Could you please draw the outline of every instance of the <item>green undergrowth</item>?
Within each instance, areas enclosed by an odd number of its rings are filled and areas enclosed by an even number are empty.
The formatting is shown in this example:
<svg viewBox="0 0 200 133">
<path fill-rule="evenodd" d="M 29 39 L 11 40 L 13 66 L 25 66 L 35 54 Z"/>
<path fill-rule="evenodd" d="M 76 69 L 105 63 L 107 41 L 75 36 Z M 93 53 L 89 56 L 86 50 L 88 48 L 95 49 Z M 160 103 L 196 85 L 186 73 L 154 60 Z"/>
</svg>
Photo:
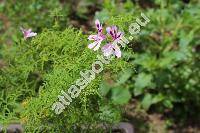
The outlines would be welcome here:
<svg viewBox="0 0 200 133">
<path fill-rule="evenodd" d="M 188 4 L 186 4 L 181 1 L 177 2 L 173 1 L 161 1 L 157 0 L 153 8 L 149 7 L 144 9 L 138 7 L 138 5 L 133 5 L 129 4 L 129 7 L 124 5 L 118 7 L 113 3 L 104 3 L 104 10 L 96 13 L 96 17 L 100 17 L 101 19 L 112 18 L 106 21 L 107 24 L 112 25 L 117 25 L 125 31 L 125 36 L 129 37 L 131 35 L 128 31 L 129 24 L 136 22 L 135 18 L 140 18 L 140 13 L 146 14 L 150 20 L 149 24 L 144 27 L 140 27 L 140 33 L 132 36 L 135 38 L 127 45 L 131 48 L 134 54 L 124 51 L 123 54 L 129 57 L 128 61 L 135 66 L 136 74 L 134 69 L 124 75 L 126 78 L 126 85 L 131 91 L 132 96 L 139 101 L 140 108 L 153 113 L 158 112 L 162 114 L 167 114 L 167 126 L 172 126 L 175 122 L 178 125 L 187 125 L 192 122 L 198 125 L 200 119 L 200 115 L 198 114 L 200 107 L 200 85 L 199 87 L 200 78 L 199 69 L 200 63 L 199 63 L 200 25 L 199 21 L 200 15 L 199 1 L 192 1 Z M 115 88 L 111 87 L 111 91 L 112 93 Z M 106 10 L 110 10 L 110 12 L 106 14 Z M 108 88 L 105 92 L 109 94 Z M 116 17 L 116 12 L 119 12 Z"/>
<path fill-rule="evenodd" d="M 45 30 L 32 40 L 20 40 L 10 48 L 6 47 L 3 54 L 8 66 L 1 70 L 1 95 L 4 95 L 0 110 L 4 113 L 1 114 L 2 121 L 0 122 L 8 123 L 13 120 L 22 122 L 25 126 L 27 132 L 33 132 L 42 128 L 42 130 L 46 130 L 54 132 L 56 131 L 60 132 L 68 130 L 73 132 L 73 127 L 78 129 L 83 125 L 89 126 L 90 124 L 94 125 L 98 123 L 118 121 L 120 118 L 119 111 L 112 111 L 113 105 L 104 101 L 100 94 L 97 92 L 104 73 L 110 73 L 114 76 L 117 72 L 128 66 L 126 62 L 120 59 L 113 59 L 110 64 L 106 65 L 104 63 L 104 69 L 102 73 L 96 75 L 96 78 L 81 92 L 79 97 L 75 98 L 71 104 L 59 115 L 56 115 L 51 109 L 54 102 L 57 101 L 57 97 L 60 93 L 61 90 L 67 91 L 70 86 L 80 77 L 80 71 L 91 70 L 92 63 L 97 59 L 97 55 L 102 53 L 97 53 L 87 48 L 88 43 L 87 36 L 82 34 L 82 32 L 68 27 L 65 31 Z"/>
<path fill-rule="evenodd" d="M 32 28 L 34 32 L 41 32 L 42 29 L 52 27 L 55 23 L 59 25 L 59 27 L 66 27 L 67 24 L 68 26 L 68 17 L 70 13 L 70 11 L 69 7 L 71 6 L 70 3 L 68 5 L 64 5 L 59 1 L 52 0 L 48 0 L 48 2 L 43 0 L 22 0 L 18 1 L 8 0 L 2 0 L 0 3 L 0 33 L 3 33 L 0 37 L 0 43 L 5 44 L 10 44 L 10 45 L 18 39 L 21 35 L 20 27 L 27 28 Z"/>
</svg>

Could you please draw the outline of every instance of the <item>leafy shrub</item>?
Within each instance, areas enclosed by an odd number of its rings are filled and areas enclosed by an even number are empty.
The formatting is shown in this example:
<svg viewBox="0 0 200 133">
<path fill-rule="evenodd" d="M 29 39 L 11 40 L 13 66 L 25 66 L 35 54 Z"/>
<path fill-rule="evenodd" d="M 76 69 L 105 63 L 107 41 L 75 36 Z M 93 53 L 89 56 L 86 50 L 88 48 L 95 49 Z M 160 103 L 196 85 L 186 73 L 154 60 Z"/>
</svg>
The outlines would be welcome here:
<svg viewBox="0 0 200 133">
<path fill-rule="evenodd" d="M 98 87 L 104 73 L 97 75 L 95 80 L 91 82 L 87 88 L 82 91 L 80 96 L 73 101 L 62 114 L 56 115 L 51 109 L 53 104 L 56 100 L 61 90 L 67 90 L 80 76 L 79 72 L 82 71 L 91 69 L 91 65 L 97 58 L 97 54 L 87 48 L 88 41 L 86 36 L 81 33 L 83 32 L 70 28 L 63 31 L 44 30 L 42 33 L 32 40 L 20 40 L 11 48 L 5 49 L 4 57 L 9 62 L 9 66 L 1 70 L 1 82 L 4 84 L 1 84 L 1 93 L 5 95 L 4 103 L 1 107 L 2 116 L 4 122 L 9 120 L 7 118 L 19 120 L 25 124 L 27 131 L 34 131 L 35 128 L 44 125 L 52 124 L 52 130 L 56 129 L 56 130 L 61 132 L 67 130 L 71 131 L 73 126 L 79 127 L 83 124 L 92 125 L 102 122 L 108 122 L 119 121 L 120 117 L 120 111 L 108 112 L 106 108 L 110 108 L 112 111 L 113 105 L 108 106 L 99 94 L 98 91 Z M 112 60 L 112 63 L 108 65 L 104 65 L 104 71 L 113 74 L 127 67 L 127 63 L 120 59 Z M 21 112 L 16 112 L 17 108 L 21 109 Z M 108 120 L 108 116 L 113 116 Z"/>
</svg>

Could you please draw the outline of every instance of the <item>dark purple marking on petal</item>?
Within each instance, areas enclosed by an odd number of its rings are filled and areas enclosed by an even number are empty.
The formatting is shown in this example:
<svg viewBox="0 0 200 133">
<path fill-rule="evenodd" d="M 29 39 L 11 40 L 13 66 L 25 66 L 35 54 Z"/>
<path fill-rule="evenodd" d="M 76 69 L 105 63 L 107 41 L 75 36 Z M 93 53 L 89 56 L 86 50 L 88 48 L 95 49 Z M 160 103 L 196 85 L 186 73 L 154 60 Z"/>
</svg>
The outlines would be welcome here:
<svg viewBox="0 0 200 133">
<path fill-rule="evenodd" d="M 114 34 L 116 40 L 117 37 L 117 33 L 116 29 L 114 29 Z"/>
<path fill-rule="evenodd" d="M 110 31 L 110 35 L 112 36 L 113 39 L 115 37 L 112 31 Z"/>
<path fill-rule="evenodd" d="M 121 32 L 117 37 L 118 38 L 120 38 L 122 34 Z"/>
</svg>

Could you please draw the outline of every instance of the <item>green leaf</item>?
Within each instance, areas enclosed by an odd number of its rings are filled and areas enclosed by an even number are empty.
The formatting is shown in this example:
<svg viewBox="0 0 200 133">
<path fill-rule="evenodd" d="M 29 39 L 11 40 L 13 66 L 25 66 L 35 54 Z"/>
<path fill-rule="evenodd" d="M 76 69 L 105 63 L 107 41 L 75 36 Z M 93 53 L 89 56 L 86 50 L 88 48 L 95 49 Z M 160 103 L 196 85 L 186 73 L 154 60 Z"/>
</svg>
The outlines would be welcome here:
<svg viewBox="0 0 200 133">
<path fill-rule="evenodd" d="M 192 40 L 194 36 L 194 30 L 193 30 L 188 33 L 190 34 L 183 32 L 181 32 L 180 36 L 180 40 L 179 44 L 181 48 L 182 49 L 188 46 L 188 45 Z"/>
<path fill-rule="evenodd" d="M 140 73 L 136 79 L 135 83 L 134 94 L 136 96 L 140 95 L 144 92 L 144 88 L 151 85 L 152 83 L 151 84 L 152 76 L 150 75 L 148 75 L 144 73 Z"/>
<path fill-rule="evenodd" d="M 150 109 L 149 108 L 152 104 L 152 95 L 150 94 L 146 94 L 143 99 L 141 105 L 142 103 L 142 107 L 146 110 Z"/>
<path fill-rule="evenodd" d="M 151 54 L 147 53 L 143 53 L 145 54 L 142 54 L 138 55 L 140 54 L 136 55 L 135 56 L 136 59 L 132 62 L 135 66 L 135 64 L 140 65 L 147 69 L 147 70 L 151 70 L 155 68 L 157 68 L 158 62 L 155 56 Z"/>
<path fill-rule="evenodd" d="M 148 110 L 150 107 L 152 105 L 162 101 L 164 98 L 165 97 L 161 94 L 154 95 L 150 94 L 146 94 L 143 99 L 141 105 L 142 103 L 142 107 L 146 110 Z"/>
<path fill-rule="evenodd" d="M 168 108 L 173 108 L 173 105 L 171 101 L 170 100 L 166 100 L 163 102 L 164 106 L 166 106 Z"/>
<path fill-rule="evenodd" d="M 131 76 L 133 72 L 134 71 L 130 69 L 126 69 L 126 70 L 119 74 L 119 79 L 117 81 L 117 85 L 120 85 L 126 82 Z"/>
<path fill-rule="evenodd" d="M 161 93 L 156 95 L 155 95 L 152 100 L 152 104 L 155 104 L 162 101 L 164 98 L 164 97 Z"/>
<path fill-rule="evenodd" d="M 120 105 L 128 103 L 129 99 L 130 101 L 131 95 L 128 89 L 119 87 L 112 89 L 112 97 L 111 98 L 115 104 L 120 104 Z"/>
<path fill-rule="evenodd" d="M 107 95 L 111 88 L 106 82 L 102 82 L 100 85 L 99 92 L 100 90 L 100 94 L 104 95 L 103 96 Z"/>
</svg>

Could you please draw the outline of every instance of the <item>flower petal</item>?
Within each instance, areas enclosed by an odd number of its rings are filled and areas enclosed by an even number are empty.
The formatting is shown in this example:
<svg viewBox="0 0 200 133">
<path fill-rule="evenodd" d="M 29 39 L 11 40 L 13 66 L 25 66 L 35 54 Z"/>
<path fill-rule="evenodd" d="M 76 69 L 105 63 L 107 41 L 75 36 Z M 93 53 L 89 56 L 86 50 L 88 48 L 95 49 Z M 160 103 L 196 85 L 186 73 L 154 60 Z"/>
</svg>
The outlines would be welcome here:
<svg viewBox="0 0 200 133">
<path fill-rule="evenodd" d="M 28 33 L 26 36 L 26 38 L 36 36 L 37 34 L 38 33 L 30 32 L 32 33 Z"/>
<path fill-rule="evenodd" d="M 97 36 L 98 35 L 91 35 L 87 38 L 90 40 L 96 40 Z"/>
<path fill-rule="evenodd" d="M 114 41 L 115 38 L 115 36 L 114 32 L 113 27 L 107 27 L 106 29 L 107 33 L 111 35 Z"/>
<path fill-rule="evenodd" d="M 97 19 L 95 22 L 96 27 L 98 31 L 98 33 L 102 33 L 102 25 L 101 25 L 99 20 Z"/>
<path fill-rule="evenodd" d="M 117 26 L 110 26 L 112 27 L 107 27 L 106 29 L 107 33 L 111 35 L 113 40 L 117 40 L 121 39 L 121 38 L 123 34 L 122 32 L 118 32 Z"/>
<path fill-rule="evenodd" d="M 102 47 L 102 51 L 105 57 L 106 56 L 111 56 L 109 55 L 113 54 L 113 49 L 112 44 L 109 43 L 107 44 Z"/>
<path fill-rule="evenodd" d="M 117 38 L 120 39 L 121 39 L 121 38 L 123 34 L 122 32 L 118 32 L 117 34 Z"/>
<path fill-rule="evenodd" d="M 100 48 L 101 41 L 97 41 L 97 43 L 93 50 L 96 51 Z"/>
<path fill-rule="evenodd" d="M 121 56 L 121 52 L 120 48 L 116 45 L 113 46 L 114 50 L 114 53 L 117 57 L 118 58 L 122 57 Z"/>
<path fill-rule="evenodd" d="M 111 28 L 109 27 L 107 27 L 106 30 L 108 34 L 110 34 Z"/>
<path fill-rule="evenodd" d="M 94 48 L 97 44 L 99 42 L 96 41 L 88 45 L 89 50 L 90 49 Z"/>
<path fill-rule="evenodd" d="M 95 20 L 95 24 L 98 30 L 99 27 L 100 29 L 100 22 L 97 18 L 97 20 Z"/>
<path fill-rule="evenodd" d="M 26 32 L 31 33 L 32 31 L 32 29 L 28 29 L 27 31 L 26 29 Z"/>
</svg>

